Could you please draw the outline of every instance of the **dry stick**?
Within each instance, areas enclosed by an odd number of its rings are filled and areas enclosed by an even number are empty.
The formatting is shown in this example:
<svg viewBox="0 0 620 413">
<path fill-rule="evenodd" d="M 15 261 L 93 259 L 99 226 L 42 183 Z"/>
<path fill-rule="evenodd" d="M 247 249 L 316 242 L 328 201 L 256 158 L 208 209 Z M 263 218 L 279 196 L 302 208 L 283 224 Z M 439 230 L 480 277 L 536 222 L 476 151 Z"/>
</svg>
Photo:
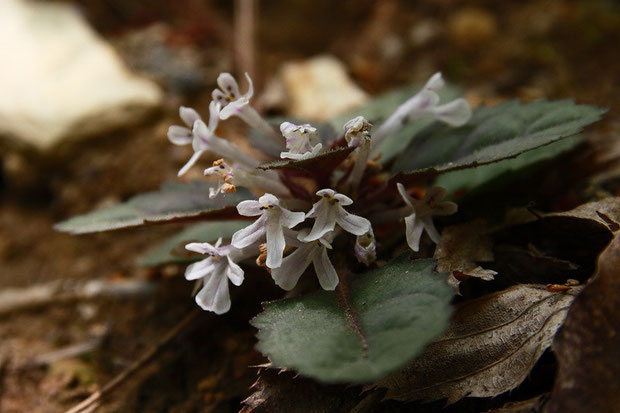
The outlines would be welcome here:
<svg viewBox="0 0 620 413">
<path fill-rule="evenodd" d="M 70 285 L 59 280 L 24 288 L 8 288 L 0 291 L 0 316 L 16 311 L 26 310 L 52 304 L 93 300 L 102 298 L 115 299 L 121 299 L 131 297 L 147 296 L 153 294 L 156 288 L 155 284 L 147 281 L 135 280 L 113 281 L 96 279 Z"/>
<path fill-rule="evenodd" d="M 111 392 L 120 384 L 142 367 L 152 360 L 161 350 L 175 338 L 202 313 L 198 310 L 194 310 L 187 315 L 174 327 L 154 346 L 135 362 L 115 377 L 99 390 L 94 393 L 86 399 L 66 412 L 67 413 L 83 413 L 92 412 L 96 407 L 100 405 L 100 401 Z"/>
<path fill-rule="evenodd" d="M 255 16 L 255 0 L 235 0 L 234 46 L 238 73 L 249 73 L 255 76 L 254 32 Z"/>
</svg>

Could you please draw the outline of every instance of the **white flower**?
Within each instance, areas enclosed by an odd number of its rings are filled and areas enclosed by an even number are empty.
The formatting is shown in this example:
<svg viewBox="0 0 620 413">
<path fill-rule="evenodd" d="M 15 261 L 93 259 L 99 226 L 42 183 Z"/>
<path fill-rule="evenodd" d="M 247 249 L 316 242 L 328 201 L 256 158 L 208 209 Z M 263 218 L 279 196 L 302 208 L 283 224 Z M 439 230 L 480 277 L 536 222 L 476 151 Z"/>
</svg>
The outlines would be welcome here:
<svg viewBox="0 0 620 413">
<path fill-rule="evenodd" d="M 429 116 L 453 126 L 460 126 L 466 123 L 471 117 L 471 108 L 469 104 L 465 99 L 461 98 L 456 99 L 443 105 L 439 105 L 440 98 L 437 92 L 444 87 L 445 83 L 440 72 L 438 72 L 431 77 L 421 91 L 398 108 L 395 114 L 399 113 L 404 115 L 404 119 L 408 118 L 412 120 Z"/>
<path fill-rule="evenodd" d="M 439 243 L 440 239 L 440 235 L 433 224 L 432 217 L 436 215 L 449 215 L 454 214 L 457 210 L 457 206 L 455 203 L 446 201 L 440 202 L 445 196 L 446 192 L 444 188 L 438 187 L 430 188 L 422 200 L 417 200 L 412 198 L 408 195 L 404 186 L 398 182 L 397 187 L 403 200 L 410 209 L 411 213 L 405 217 L 407 243 L 413 251 L 419 251 L 419 246 L 422 233 L 425 229 L 433 242 Z"/>
<path fill-rule="evenodd" d="M 361 143 L 370 138 L 370 131 L 372 124 L 366 120 L 363 116 L 358 116 L 345 123 L 344 127 L 345 135 L 344 135 L 349 147 L 359 147 Z"/>
<path fill-rule="evenodd" d="M 189 170 L 206 150 L 210 149 L 209 140 L 217 127 L 219 119 L 219 107 L 216 103 L 212 102 L 209 107 L 210 114 L 208 127 L 201 118 L 199 114 L 193 109 L 181 106 L 179 110 L 180 117 L 186 125 L 192 128 L 191 130 L 186 127 L 174 125 L 169 127 L 168 132 L 168 137 L 171 142 L 176 145 L 185 145 L 191 143 L 194 150 L 194 154 L 186 164 L 177 172 L 179 177 Z"/>
<path fill-rule="evenodd" d="M 345 137 L 349 147 L 355 148 L 355 163 L 348 178 L 345 186 L 351 193 L 356 194 L 367 166 L 371 148 L 371 143 L 370 130 L 372 126 L 362 115 L 350 120 L 344 125 Z"/>
<path fill-rule="evenodd" d="M 195 298 L 196 302 L 202 309 L 220 314 L 226 313 L 230 309 L 231 303 L 229 294 L 228 283 L 229 279 L 236 286 L 241 285 L 244 279 L 244 272 L 234 261 L 235 258 L 239 258 L 241 251 L 229 245 L 225 246 L 221 246 L 221 237 L 214 246 L 208 243 L 189 243 L 185 248 L 189 250 L 203 254 L 209 255 L 209 257 L 203 260 L 188 266 L 185 272 L 185 279 L 191 280 L 203 279 L 203 286 L 197 294 Z"/>
<path fill-rule="evenodd" d="M 308 159 L 317 155 L 318 155 L 322 147 L 316 128 L 315 128 L 308 124 L 298 125 L 288 122 L 283 122 L 280 126 L 281 133 L 285 137 L 286 141 L 287 152 L 281 152 L 281 158 L 296 159 L 294 160 Z"/>
<path fill-rule="evenodd" d="M 339 283 L 339 279 L 337 273 L 328 257 L 327 250 L 332 248 L 328 240 L 324 237 L 308 243 L 303 243 L 292 253 L 283 259 L 281 267 L 271 269 L 271 274 L 276 284 L 280 287 L 287 291 L 293 289 L 301 276 L 309 265 L 313 263 L 321 287 L 326 290 L 334 290 Z M 309 229 L 302 229 L 299 234 L 299 240 L 308 235 Z"/>
<path fill-rule="evenodd" d="M 201 120 L 200 115 L 192 108 L 181 106 L 179 109 L 179 115 L 187 127 L 183 126 L 173 125 L 169 127 L 167 135 L 171 142 L 176 145 L 184 145 L 192 143 L 193 138 L 192 129 L 196 120 Z"/>
<path fill-rule="evenodd" d="M 210 116 L 208 125 L 204 122 L 196 111 L 190 108 L 180 107 L 180 116 L 187 125 L 192 127 L 191 131 L 188 127 L 174 125 L 169 127 L 168 136 L 171 142 L 177 145 L 185 145 L 191 143 L 194 151 L 193 155 L 190 159 L 181 169 L 177 174 L 180 176 L 187 172 L 196 162 L 204 152 L 208 150 L 222 157 L 228 158 L 236 162 L 247 169 L 255 169 L 260 163 L 259 161 L 242 151 L 237 146 L 230 142 L 217 136 L 215 133 L 220 117 L 220 103 L 213 101 L 209 104 L 209 110 Z"/>
<path fill-rule="evenodd" d="M 218 178 L 218 188 L 210 188 L 209 193 L 209 198 L 214 198 L 220 193 L 232 193 L 236 192 L 236 186 L 242 186 L 248 188 L 257 188 L 276 193 L 280 195 L 290 196 L 290 192 L 286 186 L 281 182 L 279 176 L 272 171 L 264 171 L 256 169 L 252 170 L 246 170 L 235 167 L 237 165 L 229 166 L 222 158 L 213 162 L 213 166 L 204 170 L 204 176 L 214 176 Z"/>
<path fill-rule="evenodd" d="M 267 193 L 260 197 L 258 201 L 249 200 L 240 202 L 237 206 L 239 214 L 245 216 L 261 216 L 252 224 L 236 232 L 232 238 L 232 245 L 238 248 L 243 248 L 257 242 L 264 236 L 266 237 L 267 251 L 266 265 L 270 268 L 276 268 L 280 266 L 282 262 L 283 253 L 285 246 L 285 238 L 283 228 L 291 228 L 304 221 L 305 217 L 303 212 L 294 212 L 279 206 L 279 202 L 278 198 L 271 194 Z"/>
<path fill-rule="evenodd" d="M 364 235 L 357 236 L 356 241 L 354 248 L 354 253 L 358 261 L 368 266 L 372 263 L 376 261 L 376 241 L 372 229 Z"/>
<path fill-rule="evenodd" d="M 236 116 L 240 118 L 250 126 L 258 130 L 263 134 L 269 137 L 281 146 L 281 140 L 274 128 L 260 116 L 260 114 L 249 104 L 254 92 L 253 83 L 248 73 L 244 73 L 248 83 L 248 91 L 243 95 L 240 93 L 238 84 L 234 77 L 228 73 L 221 73 L 217 79 L 218 87 L 212 93 L 213 101 L 217 102 L 223 107 L 219 115 L 222 120 L 228 119 L 232 116 Z"/>
<path fill-rule="evenodd" d="M 216 176 L 218 179 L 218 188 L 209 188 L 209 198 L 214 199 L 220 192 L 227 193 L 232 193 L 236 192 L 236 187 L 233 181 L 235 176 L 233 168 L 228 165 L 222 158 L 213 162 L 213 166 L 204 170 L 204 176 Z"/>
<path fill-rule="evenodd" d="M 212 97 L 214 101 L 219 102 L 222 108 L 220 115 L 221 119 L 227 119 L 231 116 L 242 113 L 244 109 L 248 104 L 254 93 L 253 83 L 248 73 L 244 73 L 249 85 L 247 93 L 241 96 L 237 82 L 233 76 L 229 73 L 221 73 L 216 80 L 219 87 L 212 92 Z"/>
<path fill-rule="evenodd" d="M 370 221 L 362 217 L 349 213 L 342 206 L 352 205 L 353 201 L 345 195 L 337 193 L 331 189 L 322 189 L 315 194 L 322 198 L 313 205 L 312 209 L 306 214 L 306 218 L 315 218 L 315 222 L 310 233 L 301 240 L 307 242 L 317 240 L 329 232 L 334 230 L 336 223 L 346 231 L 355 235 L 363 235 L 371 230 L 371 226 Z"/>
<path fill-rule="evenodd" d="M 464 98 L 459 98 L 445 104 L 439 105 L 440 98 L 437 92 L 445 85 L 442 75 L 438 72 L 431 77 L 423 88 L 418 93 L 398 107 L 394 113 L 382 124 L 373 136 L 373 147 L 375 147 L 388 136 L 400 129 L 404 125 L 411 121 L 429 118 L 435 119 L 456 127 L 461 126 L 468 122 L 472 114 L 471 108 L 468 102 Z"/>
</svg>

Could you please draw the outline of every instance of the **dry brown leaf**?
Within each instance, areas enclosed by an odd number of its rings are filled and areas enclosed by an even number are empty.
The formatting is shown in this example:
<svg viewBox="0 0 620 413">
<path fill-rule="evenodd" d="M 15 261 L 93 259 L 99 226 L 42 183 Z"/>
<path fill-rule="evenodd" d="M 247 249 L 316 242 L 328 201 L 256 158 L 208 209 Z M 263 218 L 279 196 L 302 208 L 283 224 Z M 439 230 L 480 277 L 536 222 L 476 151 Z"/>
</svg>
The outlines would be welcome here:
<svg viewBox="0 0 620 413">
<path fill-rule="evenodd" d="M 557 217 L 564 217 L 585 219 L 592 220 L 607 227 L 612 233 L 620 229 L 620 198 L 616 197 L 610 197 L 597 201 L 584 204 L 572 210 L 564 212 L 545 214 L 546 219 Z"/>
<path fill-rule="evenodd" d="M 555 339 L 554 346 L 559 364 L 558 376 L 547 411 L 551 413 L 570 412 L 620 412 L 620 310 L 620 278 L 619 274 L 620 264 L 620 238 L 616 237 L 599 258 L 599 267 L 597 276 L 576 299 L 567 316 L 566 323 Z"/>
<path fill-rule="evenodd" d="M 548 392 L 528 400 L 516 402 L 510 402 L 499 408 L 486 413 L 537 413 L 542 412 L 545 405 L 549 401 L 549 396 Z"/>
<path fill-rule="evenodd" d="M 267 368 L 260 371 L 258 379 L 252 386 L 253 394 L 243 401 L 244 406 L 239 413 L 286 413 L 300 411 L 311 413 L 344 412 L 348 411 L 356 405 L 359 397 L 359 387 L 340 385 L 329 385 L 321 384 L 313 380 L 297 376 L 291 372 L 284 372 L 273 369 Z"/>
<path fill-rule="evenodd" d="M 443 337 L 430 344 L 422 355 L 404 369 L 380 381 L 375 386 L 387 388 L 386 398 L 407 401 L 421 400 L 428 401 L 447 399 L 450 404 L 464 397 L 492 397 L 515 388 L 524 380 L 538 359 L 550 345 L 556 332 L 561 325 L 574 298 L 581 288 L 574 288 L 564 293 L 549 293 L 542 285 L 520 285 L 464 303 L 458 307 L 449 329 Z"/>
<path fill-rule="evenodd" d="M 588 203 L 566 212 L 544 214 L 537 220 L 499 229 L 493 235 L 496 246 L 494 250 L 496 257 L 493 269 L 497 270 L 502 276 L 499 282 L 511 280 L 523 283 L 533 282 L 538 283 L 563 283 L 562 267 L 571 266 L 565 274 L 565 278 L 576 278 L 584 283 L 594 272 L 598 256 L 613 239 L 613 234 L 620 226 L 620 197 L 610 197 L 597 201 Z M 509 249 L 511 254 L 505 254 Z M 521 253 L 514 249 L 519 248 Z"/>
<path fill-rule="evenodd" d="M 494 249 L 495 257 L 494 268 L 502 275 L 498 285 L 507 286 L 516 284 L 539 283 L 550 283 L 561 284 L 565 283 L 568 278 L 578 278 L 577 272 L 579 266 L 569 261 L 549 256 L 533 248 L 527 248 L 509 245 L 499 245 Z"/>
<path fill-rule="evenodd" d="M 452 274 L 450 283 L 456 286 L 462 278 L 472 277 L 479 278 L 488 281 L 493 280 L 497 272 L 480 267 L 477 262 L 488 262 L 493 261 L 493 240 L 488 234 L 488 230 L 483 220 L 477 220 L 465 224 L 446 227 L 442 232 L 441 239 L 434 253 L 434 257 L 437 261 L 437 271 Z"/>
</svg>

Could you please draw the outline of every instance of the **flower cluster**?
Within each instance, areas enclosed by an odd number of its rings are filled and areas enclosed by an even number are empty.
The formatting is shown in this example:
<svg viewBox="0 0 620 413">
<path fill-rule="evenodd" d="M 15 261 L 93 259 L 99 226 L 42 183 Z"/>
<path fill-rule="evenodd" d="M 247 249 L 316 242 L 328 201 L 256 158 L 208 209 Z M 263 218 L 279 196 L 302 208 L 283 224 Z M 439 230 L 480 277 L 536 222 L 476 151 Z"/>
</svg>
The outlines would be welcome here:
<svg viewBox="0 0 620 413">
<path fill-rule="evenodd" d="M 258 256 L 257 263 L 266 267 L 276 284 L 284 290 L 294 289 L 300 278 L 312 264 L 320 286 L 326 290 L 335 290 L 341 281 L 329 255 L 348 251 L 363 265 L 376 265 L 377 243 L 373 227 L 404 219 L 407 244 L 414 251 L 418 251 L 424 230 L 433 242 L 439 242 L 440 235 L 433 222 L 433 216 L 456 213 L 456 204 L 442 200 L 445 196 L 445 189 L 429 188 L 421 199 L 413 198 L 401 182 L 390 188 L 385 181 L 383 187 L 386 199 L 367 197 L 369 180 L 378 176 L 376 168 L 366 168 L 373 163 L 369 159 L 377 145 L 408 122 L 428 118 L 454 126 L 464 125 L 471 116 L 471 110 L 464 98 L 441 104 L 438 92 L 444 84 L 440 73 L 435 74 L 417 94 L 403 104 L 373 133 L 371 123 L 361 115 L 345 123 L 342 136 L 352 151 L 348 160 L 331 172 L 330 187 L 325 187 L 325 181 L 306 177 L 304 182 L 295 182 L 296 175 L 259 168 L 261 162 L 231 142 L 215 134 L 219 122 L 235 115 L 279 145 L 281 159 L 293 162 L 323 157 L 324 149 L 334 149 L 338 136 L 330 141 L 323 140 L 316 128 L 308 124 L 281 123 L 279 132 L 250 105 L 254 92 L 252 80 L 247 73 L 248 91 L 242 95 L 236 80 L 229 73 L 221 73 L 209 107 L 209 120 L 207 125 L 193 108 L 181 107 L 179 114 L 186 126 L 171 126 L 168 131 L 169 140 L 176 145 L 192 145 L 194 153 L 178 173 L 183 176 L 206 151 L 220 158 L 204 171 L 205 176 L 217 178 L 218 184 L 210 190 L 209 197 L 213 198 L 235 192 L 238 185 L 262 194 L 257 200 L 245 200 L 236 205 L 239 216 L 256 218 L 249 225 L 233 234 L 230 244 L 222 245 L 222 238 L 215 243 L 190 243 L 185 248 L 208 257 L 187 267 L 185 277 L 189 280 L 198 280 L 203 284 L 196 296 L 196 301 L 203 309 L 220 314 L 227 312 L 231 306 L 228 281 L 239 287 L 244 279 L 244 272 L 239 262 Z M 404 206 L 391 211 L 388 206 L 398 201 L 397 192 Z M 371 211 L 383 210 L 380 214 L 369 215 Z M 337 252 L 332 246 L 338 241 Z"/>
</svg>

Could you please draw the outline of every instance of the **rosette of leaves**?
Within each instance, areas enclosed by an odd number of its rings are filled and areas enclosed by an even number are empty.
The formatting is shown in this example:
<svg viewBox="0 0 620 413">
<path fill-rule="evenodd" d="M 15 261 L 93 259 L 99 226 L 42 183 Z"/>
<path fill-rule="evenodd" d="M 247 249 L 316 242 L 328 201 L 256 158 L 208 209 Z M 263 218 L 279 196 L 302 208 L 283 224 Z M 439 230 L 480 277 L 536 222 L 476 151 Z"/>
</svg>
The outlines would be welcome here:
<svg viewBox="0 0 620 413">
<path fill-rule="evenodd" d="M 432 254 L 420 253 L 414 261 L 406 254 L 393 259 L 395 244 L 386 242 L 387 247 L 378 251 L 379 262 L 388 262 L 369 270 L 361 270 L 347 257 L 341 258 L 341 282 L 337 291 L 322 291 L 265 303 L 263 312 L 251 321 L 258 330 L 258 348 L 269 358 L 272 367 L 296 370 L 303 375 L 327 382 L 368 383 L 382 378 L 400 368 L 422 353 L 425 347 L 448 329 L 453 309 L 451 302 L 455 291 L 446 285 L 447 275 L 436 272 Z M 383 190 L 387 183 L 403 182 L 416 186 L 437 179 L 452 192 L 464 188 L 471 192 L 510 171 L 517 173 L 521 169 L 569 150 L 580 142 L 577 137 L 586 126 L 599 120 L 606 110 L 595 106 L 578 104 L 571 100 L 550 101 L 544 99 L 529 103 L 508 101 L 495 106 L 481 106 L 475 109 L 470 121 L 459 127 L 450 127 L 437 122 L 425 121 L 409 125 L 386 139 L 378 149 L 382 156 L 377 164 L 367 170 L 363 177 L 355 214 L 369 213 L 393 202 L 394 194 Z M 209 199 L 209 183 L 167 184 L 157 191 L 136 196 L 121 204 L 69 219 L 56 225 L 57 230 L 78 234 L 179 221 L 201 221 L 221 224 L 197 228 L 176 236 L 167 246 L 152 251 L 144 262 L 158 265 L 179 259 L 169 252 L 175 246 L 198 236 L 207 241 L 230 236 L 236 227 L 224 224 L 225 221 L 242 219 L 234 208 L 241 200 L 255 199 L 255 194 L 244 188 Z M 299 160 L 273 160 L 262 165 L 263 169 L 276 171 L 295 196 L 308 202 L 313 193 L 298 181 L 300 177 L 319 187 L 327 182 L 342 182 L 348 171 L 347 161 L 352 149 L 345 146 L 340 134 L 333 132 L 323 134 L 325 152 L 311 159 Z M 412 94 L 412 87 L 377 97 L 353 113 L 363 115 L 377 127 L 404 101 Z M 329 125 L 341 127 L 343 118 L 339 118 Z M 467 177 L 476 174 L 475 185 Z M 447 100 L 454 94 L 448 89 Z M 335 130 L 327 125 L 322 130 Z M 250 133 L 256 139 L 256 130 Z"/>
</svg>

